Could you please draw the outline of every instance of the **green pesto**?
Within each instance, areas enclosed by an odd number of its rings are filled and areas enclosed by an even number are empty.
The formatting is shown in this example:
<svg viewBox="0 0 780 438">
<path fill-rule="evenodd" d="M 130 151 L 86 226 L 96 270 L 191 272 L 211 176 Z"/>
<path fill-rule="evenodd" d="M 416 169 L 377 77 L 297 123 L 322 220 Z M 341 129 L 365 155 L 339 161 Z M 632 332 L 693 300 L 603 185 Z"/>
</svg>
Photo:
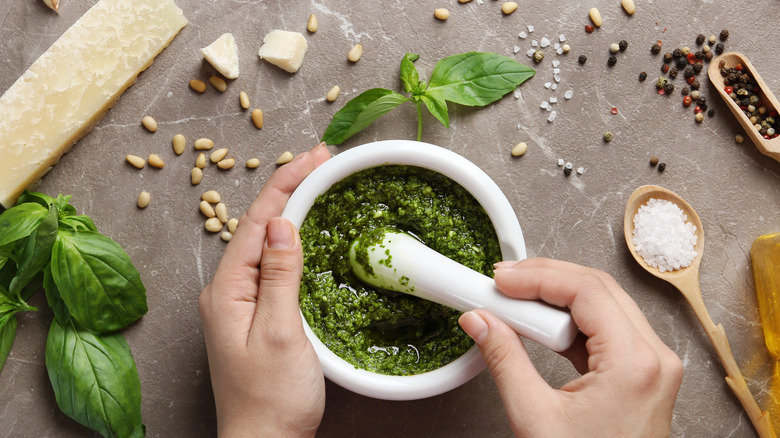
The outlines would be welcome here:
<svg viewBox="0 0 780 438">
<path fill-rule="evenodd" d="M 351 270 L 348 256 L 349 248 L 354 239 L 377 228 L 390 227 L 412 234 L 433 249 L 481 273 L 491 276 L 493 264 L 501 259 L 500 246 L 491 222 L 481 205 L 461 186 L 437 172 L 413 166 L 387 165 L 361 171 L 339 182 L 317 198 L 300 229 L 305 263 L 301 287 L 300 304 L 303 315 L 314 332 L 330 350 L 358 368 L 389 375 L 410 375 L 430 371 L 452 362 L 472 346 L 472 341 L 456 324 L 460 313 L 452 309 L 408 295 L 369 287 L 355 277 Z"/>
</svg>

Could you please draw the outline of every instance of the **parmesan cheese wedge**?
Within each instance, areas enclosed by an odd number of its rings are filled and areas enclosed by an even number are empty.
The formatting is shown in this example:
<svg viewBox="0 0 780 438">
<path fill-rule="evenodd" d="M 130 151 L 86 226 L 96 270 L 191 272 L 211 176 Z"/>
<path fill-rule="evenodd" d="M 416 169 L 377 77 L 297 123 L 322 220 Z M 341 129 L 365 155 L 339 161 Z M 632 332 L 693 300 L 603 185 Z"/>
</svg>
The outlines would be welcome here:
<svg viewBox="0 0 780 438">
<path fill-rule="evenodd" d="M 239 75 L 238 48 L 234 36 L 230 33 L 225 33 L 211 44 L 200 50 L 204 57 L 216 70 L 228 79 L 236 79 Z"/>
<path fill-rule="evenodd" d="M 155 57 L 164 49 L 187 23 L 182 11 L 170 0 L 100 0 L 77 21 L 44 53 L 31 66 L 0 98 L 0 205 L 10 208 L 23 190 L 40 179 L 76 142 L 90 131 L 116 102 L 123 92 L 135 82 L 138 74 L 150 66 Z"/>
<path fill-rule="evenodd" d="M 258 53 L 259 57 L 291 73 L 297 72 L 302 64 L 308 45 L 304 36 L 300 33 L 281 30 L 273 30 L 264 37 L 263 44 Z"/>
</svg>

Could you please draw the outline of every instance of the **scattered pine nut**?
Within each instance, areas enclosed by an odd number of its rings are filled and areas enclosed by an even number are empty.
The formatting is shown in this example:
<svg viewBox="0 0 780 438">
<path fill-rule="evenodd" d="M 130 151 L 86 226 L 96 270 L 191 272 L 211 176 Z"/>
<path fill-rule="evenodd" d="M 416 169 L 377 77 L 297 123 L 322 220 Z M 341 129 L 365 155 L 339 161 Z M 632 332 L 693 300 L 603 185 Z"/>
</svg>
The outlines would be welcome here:
<svg viewBox="0 0 780 438">
<path fill-rule="evenodd" d="M 276 164 L 279 165 L 285 164 L 293 160 L 294 156 L 293 155 L 290 151 L 286 151 L 278 158 Z"/>
<path fill-rule="evenodd" d="M 262 129 L 263 127 L 263 114 L 262 110 L 258 109 L 254 109 L 251 114 L 251 118 L 254 124 L 257 129 Z"/>
<path fill-rule="evenodd" d="M 601 27 L 602 23 L 603 24 L 601 15 L 597 8 L 591 8 L 589 11 L 589 16 L 593 23 L 596 27 Z"/>
<path fill-rule="evenodd" d="M 348 54 L 348 59 L 349 61 L 354 63 L 358 61 L 362 56 L 363 50 L 363 45 L 361 44 L 356 44 L 356 45 L 352 47 Z"/>
<path fill-rule="evenodd" d="M 624 9 L 629 15 L 633 15 L 635 13 L 636 7 L 635 9 L 635 4 L 633 0 L 621 0 L 621 4 Z"/>
<path fill-rule="evenodd" d="M 208 218 L 211 218 L 216 217 L 216 213 L 214 208 L 212 207 L 210 203 L 204 200 L 200 202 L 199 207 L 200 211 Z"/>
<path fill-rule="evenodd" d="M 220 196 L 218 192 L 214 190 L 210 190 L 203 193 L 201 199 L 209 202 L 215 204 L 220 202 Z"/>
<path fill-rule="evenodd" d="M 189 81 L 189 85 L 192 89 L 199 93 L 204 93 L 207 87 L 204 81 L 193 79 Z"/>
<path fill-rule="evenodd" d="M 517 157 L 523 155 L 527 150 L 527 144 L 524 142 L 520 142 L 513 148 L 511 152 L 513 156 Z"/>
<path fill-rule="evenodd" d="M 220 222 L 224 224 L 228 222 L 228 218 L 226 206 L 224 203 L 220 202 L 216 206 L 214 210 L 215 212 L 216 217 L 220 220 Z"/>
<path fill-rule="evenodd" d="M 232 218 L 228 220 L 227 224 L 227 228 L 230 233 L 235 233 L 238 223 L 238 219 L 234 218 Z"/>
<path fill-rule="evenodd" d="M 227 231 L 223 231 L 221 234 L 221 239 L 226 242 L 228 242 L 232 239 L 233 235 L 231 232 Z"/>
<path fill-rule="evenodd" d="M 504 2 L 501 7 L 502 12 L 506 15 L 507 15 L 511 14 L 517 10 L 518 6 L 516 2 L 508 1 L 510 2 Z"/>
<path fill-rule="evenodd" d="M 250 158 L 246 163 L 246 167 L 252 169 L 256 169 L 260 164 L 260 160 L 257 158 Z"/>
<path fill-rule="evenodd" d="M 448 19 L 450 15 L 449 11 L 445 8 L 438 8 L 434 10 L 434 17 L 438 19 L 443 21 Z"/>
<path fill-rule="evenodd" d="M 234 167 L 235 163 L 235 159 L 233 158 L 228 158 L 221 160 L 216 164 L 219 168 L 224 170 L 228 170 Z"/>
<path fill-rule="evenodd" d="M 315 33 L 318 29 L 318 21 L 317 16 L 313 13 L 309 16 L 307 24 L 307 30 L 312 33 Z"/>
<path fill-rule="evenodd" d="M 210 232 L 215 233 L 220 232 L 223 228 L 223 224 L 215 217 L 214 217 L 207 219 L 205 222 L 205 229 Z"/>
<path fill-rule="evenodd" d="M 472 1 L 470 0 L 458 0 L 460 4 L 461 3 L 467 3 Z"/>
<path fill-rule="evenodd" d="M 227 84 L 224 79 L 221 78 L 215 75 L 212 75 L 209 79 L 209 83 L 215 88 L 219 91 L 222 92 L 226 91 L 227 87 Z"/>
<path fill-rule="evenodd" d="M 150 193 L 146 192 L 147 191 L 142 191 L 139 195 L 137 201 L 137 206 L 142 209 L 147 207 L 149 205 L 150 201 Z"/>
<path fill-rule="evenodd" d="M 127 154 L 126 159 L 130 164 L 139 169 L 143 168 L 144 167 L 146 163 L 144 159 L 138 156 L 134 155 L 128 155 Z"/>
<path fill-rule="evenodd" d="M 211 162 L 216 163 L 217 163 L 225 158 L 228 152 L 228 148 L 222 148 L 215 150 L 211 153 L 210 158 Z"/>
<path fill-rule="evenodd" d="M 205 153 L 201 152 L 196 159 L 195 166 L 200 169 L 204 169 L 206 164 L 206 160 Z"/>
<path fill-rule="evenodd" d="M 194 142 L 194 146 L 196 150 L 209 150 L 213 148 L 214 144 L 212 140 L 207 138 L 199 138 Z"/>
<path fill-rule="evenodd" d="M 202 170 L 200 168 L 196 167 L 191 170 L 191 184 L 193 185 L 197 185 L 201 182 L 203 174 Z"/>
<path fill-rule="evenodd" d="M 145 116 L 142 120 L 142 124 L 148 131 L 153 133 L 157 131 L 157 123 L 155 119 L 150 116 Z"/>
<path fill-rule="evenodd" d="M 334 102 L 338 97 L 340 93 L 340 87 L 337 85 L 331 88 L 326 95 L 326 100 L 329 102 Z"/>
<path fill-rule="evenodd" d="M 150 154 L 148 160 L 149 165 L 156 168 L 160 169 L 164 167 L 165 165 L 164 161 L 157 155 L 155 154 Z"/>
<path fill-rule="evenodd" d="M 240 105 L 243 109 L 247 109 L 251 106 L 250 105 L 249 99 L 247 93 L 243 91 L 241 91 L 239 95 L 239 101 Z"/>
<path fill-rule="evenodd" d="M 172 143 L 173 149 L 176 155 L 180 155 L 184 152 L 186 145 L 186 138 L 181 134 L 177 134 L 172 138 Z"/>
</svg>

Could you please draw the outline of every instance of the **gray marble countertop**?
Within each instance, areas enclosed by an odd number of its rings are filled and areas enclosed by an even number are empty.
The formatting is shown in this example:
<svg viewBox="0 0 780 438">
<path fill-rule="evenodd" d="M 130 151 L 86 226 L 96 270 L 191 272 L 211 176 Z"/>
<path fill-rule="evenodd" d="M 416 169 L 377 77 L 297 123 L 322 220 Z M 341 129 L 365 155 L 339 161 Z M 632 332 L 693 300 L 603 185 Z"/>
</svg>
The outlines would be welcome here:
<svg viewBox="0 0 780 438">
<path fill-rule="evenodd" d="M 204 189 L 219 189 L 233 217 L 242 214 L 276 167 L 275 160 L 283 151 L 302 152 L 317 144 L 332 116 L 345 102 L 368 88 L 381 87 L 403 91 L 397 73 L 404 52 L 419 53 L 417 68 L 426 79 L 439 58 L 471 50 L 498 52 L 537 68 L 536 76 L 496 103 L 480 109 L 450 105 L 451 128 L 447 129 L 426 113 L 423 139 L 468 157 L 496 181 L 512 203 L 523 228 L 529 255 L 559 258 L 610 272 L 636 301 L 662 339 L 680 356 L 686 370 L 673 415 L 673 437 L 756 437 L 748 417 L 724 381 L 725 372 L 686 300 L 670 285 L 649 275 L 632 260 L 623 237 L 622 215 L 629 195 L 640 185 L 657 184 L 682 195 L 697 211 L 703 224 L 706 244 L 701 269 L 701 291 L 714 321 L 723 325 L 751 391 L 780 425 L 776 364 L 765 348 L 755 300 L 749 251 L 755 237 L 780 230 L 780 163 L 761 154 L 749 141 L 738 145 L 733 137 L 742 130 L 701 73 L 702 92 L 716 115 L 696 124 L 693 109 L 681 106 L 682 73 L 671 96 L 659 96 L 653 85 L 663 62 L 649 51 L 655 40 L 663 40 L 663 53 L 679 46 L 695 47 L 695 36 L 731 31 L 725 49 L 744 52 L 775 94 L 780 93 L 780 50 L 776 43 L 780 4 L 773 0 L 722 2 L 699 0 L 637 2 L 637 13 L 628 17 L 618 1 L 522 2 L 515 14 L 503 16 L 500 1 L 388 1 L 176 0 L 190 22 L 89 135 L 80 141 L 40 183 L 41 192 L 73 194 L 72 203 L 127 250 L 147 287 L 149 313 L 125 332 L 137 363 L 143 392 L 142 411 L 149 437 L 214 436 L 216 423 L 205 348 L 196 304 L 200 291 L 212 277 L 226 243 L 206 231 L 197 204 Z M 326 411 L 319 436 L 511 436 L 496 387 L 487 371 L 470 382 L 441 396 L 410 402 L 390 402 L 364 398 L 328 382 Z M 45 371 L 44 344 L 52 315 L 40 293 L 31 301 L 43 310 L 20 315 L 18 337 L 0 378 L 0 436 L 72 437 L 92 434 L 59 412 Z M 0 92 L 4 92 L 95 1 L 63 0 L 59 16 L 35 0 L 5 0 L 0 16 Z M 169 141 L 179 132 L 191 139 L 205 136 L 230 149 L 239 163 L 256 155 L 262 162 L 256 171 L 239 166 L 227 172 L 208 169 L 199 187 L 188 183 L 195 152 L 174 156 Z M 214 71 L 198 51 L 226 32 L 234 33 L 239 47 L 241 74 L 224 92 L 193 93 L 187 85 L 190 78 L 206 79 Z M 264 34 L 277 28 L 305 33 L 309 48 L 301 70 L 291 75 L 257 58 Z M 333 154 L 373 140 L 416 137 L 415 109 L 410 105 L 400 107 L 342 145 L 329 148 Z M 531 345 L 533 362 L 552 386 L 559 386 L 577 375 L 571 365 L 553 353 Z M 549 52 L 538 66 L 525 55 L 533 39 L 556 41 L 562 33 L 572 50 L 564 56 Z M 130 168 L 123 160 L 126 154 L 159 153 L 168 164 L 163 170 Z M 238 104 L 238 92 L 246 90 L 254 106 L 264 110 L 266 127 L 258 131 Z M 592 34 L 585 33 L 589 7 L 599 7 L 605 24 Z M 607 66 L 609 44 L 625 39 L 629 44 L 614 67 Z M 349 64 L 345 55 L 356 42 L 364 45 L 362 60 Z M 560 84 L 555 92 L 543 85 L 553 81 L 553 59 L 561 61 Z M 160 129 L 153 135 L 139 124 L 145 114 L 155 116 Z M 152 194 L 152 204 L 142 211 L 136 207 L 136 196 L 144 189 Z M 585 171 L 566 177 L 557 162 L 560 157 Z M 320 28 L 314 35 L 305 32 L 309 13 L 318 15 Z M 557 96 L 553 123 L 539 103 Z M 520 140 L 528 143 L 528 153 L 516 159 L 509 152 Z M 444 23 L 433 18 L 434 8 L 448 7 L 452 16 Z M 337 102 L 327 103 L 324 95 L 335 84 L 343 90 Z M 647 164 L 653 155 L 668 165 L 663 173 Z M 517 36 L 530 25 L 535 29 L 525 40 Z M 601 139 L 607 129 L 615 135 L 609 144 Z M 647 71 L 649 80 L 639 83 L 639 72 Z M 584 66 L 576 62 L 582 53 L 589 58 Z M 571 88 L 572 99 L 562 97 Z"/>
</svg>

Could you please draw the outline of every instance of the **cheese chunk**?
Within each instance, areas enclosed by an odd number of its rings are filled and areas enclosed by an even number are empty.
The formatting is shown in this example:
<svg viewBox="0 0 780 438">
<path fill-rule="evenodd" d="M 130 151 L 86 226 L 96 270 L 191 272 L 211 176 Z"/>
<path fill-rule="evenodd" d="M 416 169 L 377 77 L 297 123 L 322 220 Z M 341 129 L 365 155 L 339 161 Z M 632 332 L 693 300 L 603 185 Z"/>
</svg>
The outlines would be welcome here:
<svg viewBox="0 0 780 438">
<path fill-rule="evenodd" d="M 228 79 L 236 79 L 239 75 L 238 48 L 234 36 L 230 33 L 225 33 L 211 44 L 200 50 L 204 57 L 216 70 Z"/>
<path fill-rule="evenodd" d="M 38 180 L 81 138 L 89 132 L 115 103 L 122 93 L 136 81 L 137 75 L 151 65 L 154 59 L 187 23 L 182 11 L 170 0 L 100 0 L 75 23 L 44 53 L 31 66 L 0 98 L 0 204 L 7 208 L 11 207 L 23 190 Z"/>
<path fill-rule="evenodd" d="M 291 73 L 297 72 L 301 65 L 308 46 L 306 39 L 301 33 L 278 30 L 273 30 L 264 37 L 263 44 L 258 53 L 259 57 Z"/>
</svg>

